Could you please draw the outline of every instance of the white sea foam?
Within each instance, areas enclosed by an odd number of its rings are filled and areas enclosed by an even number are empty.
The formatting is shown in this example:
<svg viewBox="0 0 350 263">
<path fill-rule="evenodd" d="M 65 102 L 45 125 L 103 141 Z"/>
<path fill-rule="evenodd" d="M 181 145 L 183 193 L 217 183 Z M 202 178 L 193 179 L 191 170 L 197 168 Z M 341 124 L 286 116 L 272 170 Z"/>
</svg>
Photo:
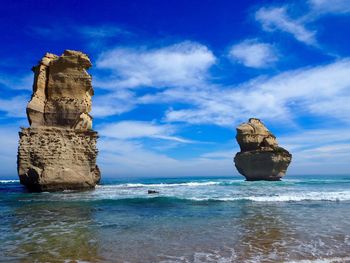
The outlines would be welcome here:
<svg viewBox="0 0 350 263">
<path fill-rule="evenodd" d="M 350 257 L 335 257 L 331 258 L 326 258 L 310 260 L 302 260 L 288 261 L 284 263 L 341 263 L 350 262 Z"/>
<path fill-rule="evenodd" d="M 206 181 L 195 181 L 175 183 L 135 183 L 113 184 L 104 184 L 96 187 L 109 188 L 120 188 L 124 189 L 129 188 L 149 188 L 153 187 L 158 188 L 164 188 L 187 187 L 191 187 L 214 186 L 220 186 L 243 185 L 252 187 L 257 186 L 274 186 L 272 185 L 281 186 L 288 186 L 296 184 L 332 184 L 349 183 L 350 180 L 346 179 L 342 180 L 320 180 L 314 179 L 308 180 L 290 179 L 286 179 L 282 181 L 274 182 L 260 181 L 252 182 L 248 182 L 243 180 L 227 179 L 222 180 Z"/>
<path fill-rule="evenodd" d="M 223 182 L 217 181 L 210 181 L 206 182 L 196 182 L 176 183 L 166 183 L 152 184 L 132 183 L 123 184 L 113 185 L 101 185 L 97 187 L 110 188 L 139 188 L 143 187 L 147 188 L 152 187 L 177 187 L 182 186 L 186 187 L 186 186 L 190 187 L 203 186 L 218 185 L 223 184 Z"/>
<path fill-rule="evenodd" d="M 0 183 L 6 184 L 7 183 L 16 183 L 20 181 L 18 180 L 0 180 Z"/>
<path fill-rule="evenodd" d="M 202 263 L 203 262 L 228 263 L 237 262 L 236 257 L 233 252 L 231 256 L 227 257 L 220 256 L 219 254 L 213 253 L 197 252 L 192 256 L 194 257 L 193 261 L 184 257 L 166 256 L 162 256 L 168 259 L 160 261 L 160 263 L 168 263 L 191 262 L 198 262 Z M 300 260 L 282 261 L 285 263 L 341 263 L 350 262 L 350 257 L 334 257 L 332 258 L 322 258 L 310 260 Z M 254 263 L 265 262 L 258 257 L 254 259 L 248 259 L 244 262 L 249 262 Z"/>
<path fill-rule="evenodd" d="M 212 180 L 212 181 L 169 183 L 146 184 L 140 183 L 133 183 L 112 185 L 103 185 L 98 187 L 96 192 L 92 194 L 91 199 L 106 199 L 113 200 L 139 198 L 152 198 L 156 197 L 175 198 L 182 200 L 201 201 L 219 201 L 228 202 L 245 200 L 255 202 L 289 202 L 312 201 L 350 201 L 350 191 L 344 187 L 339 188 L 339 184 L 333 187 L 322 188 L 310 186 L 300 188 L 299 186 L 292 185 L 281 182 L 274 183 L 266 182 L 250 182 L 234 180 Z M 146 191 L 150 189 L 160 192 L 156 195 L 148 195 Z"/>
<path fill-rule="evenodd" d="M 212 200 L 215 201 L 230 201 L 247 200 L 257 202 L 287 202 L 310 201 L 350 201 L 350 191 L 341 191 L 337 192 L 320 192 L 298 193 L 293 193 L 276 195 L 268 196 L 244 196 L 232 197 L 204 198 L 200 198 L 194 197 L 188 199 L 198 201 L 208 201 Z"/>
<path fill-rule="evenodd" d="M 163 189 L 153 188 L 160 191 L 160 193 L 156 195 L 151 195 L 147 194 L 146 188 L 130 189 L 100 188 L 96 191 L 78 198 L 93 200 L 105 199 L 116 200 L 124 199 L 124 200 L 136 198 L 147 199 L 162 197 L 163 198 L 176 198 L 180 200 L 201 201 L 212 201 L 231 202 L 238 201 L 267 202 L 290 202 L 313 201 L 327 201 L 331 202 L 344 201 L 350 201 L 350 191 L 340 191 L 306 192 L 295 191 L 285 192 L 281 191 L 278 193 L 271 195 L 270 190 L 260 194 L 252 191 L 250 196 L 245 191 L 235 192 L 233 190 L 218 192 L 214 190 L 209 191 L 205 188 L 201 189 L 196 188 L 195 190 L 189 189 L 184 189 L 184 187 L 178 187 L 173 189 L 165 188 Z M 77 196 L 67 196 L 68 199 L 72 198 Z"/>
<path fill-rule="evenodd" d="M 212 201 L 231 202 L 240 201 L 263 202 L 279 202 L 324 201 L 334 202 L 341 201 L 350 201 L 350 190 L 347 185 L 337 184 L 324 186 L 304 185 L 302 187 L 288 182 L 247 182 L 242 180 L 228 179 L 217 179 L 219 180 L 196 181 L 183 182 L 145 183 L 104 184 L 96 187 L 96 191 L 76 192 L 67 191 L 50 195 L 50 199 L 54 201 L 62 200 L 73 201 L 116 200 L 122 200 L 143 199 L 163 198 L 161 202 L 164 202 L 164 198 L 176 199 L 179 201 L 183 200 L 196 201 Z M 147 191 L 151 189 L 159 192 L 159 194 L 149 195 Z M 19 182 L 17 180 L 5 180 L 6 182 L 11 181 Z"/>
</svg>

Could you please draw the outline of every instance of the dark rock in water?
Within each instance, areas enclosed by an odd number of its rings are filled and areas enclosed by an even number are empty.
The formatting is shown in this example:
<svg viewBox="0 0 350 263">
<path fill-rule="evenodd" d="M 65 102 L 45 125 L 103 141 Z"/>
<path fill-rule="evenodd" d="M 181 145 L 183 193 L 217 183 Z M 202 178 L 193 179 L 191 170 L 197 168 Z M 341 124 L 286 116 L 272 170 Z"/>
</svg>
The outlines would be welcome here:
<svg viewBox="0 0 350 263">
<path fill-rule="evenodd" d="M 157 194 L 160 192 L 153 190 L 148 190 L 148 194 Z"/>
<path fill-rule="evenodd" d="M 244 123 L 237 127 L 237 133 L 236 138 L 241 150 L 234 158 L 235 165 L 237 169 L 248 181 L 265 180 L 275 181 L 279 180 L 284 176 L 291 161 L 292 155 L 288 151 L 281 147 L 279 147 L 275 136 L 271 133 L 259 119 L 251 118 L 248 123 Z"/>
<path fill-rule="evenodd" d="M 33 70 L 34 74 L 33 95 L 27 106 L 27 115 L 30 126 L 29 128 L 23 128 L 19 134 L 20 138 L 17 163 L 18 173 L 21 183 L 31 190 L 38 191 L 47 191 L 87 189 L 93 188 L 100 181 L 100 171 L 96 163 L 97 152 L 96 143 L 98 137 L 97 132 L 92 130 L 92 117 L 88 114 L 91 110 L 91 98 L 94 94 L 90 76 L 86 71 L 91 65 L 90 60 L 86 54 L 78 51 L 67 50 L 60 56 L 47 53 Z"/>
</svg>

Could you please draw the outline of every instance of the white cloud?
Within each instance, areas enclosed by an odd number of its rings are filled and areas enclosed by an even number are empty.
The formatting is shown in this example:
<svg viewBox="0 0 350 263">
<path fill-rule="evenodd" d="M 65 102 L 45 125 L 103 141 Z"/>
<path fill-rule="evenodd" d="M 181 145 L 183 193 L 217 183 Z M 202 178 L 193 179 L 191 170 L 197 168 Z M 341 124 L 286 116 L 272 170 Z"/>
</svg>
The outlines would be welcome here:
<svg viewBox="0 0 350 263">
<path fill-rule="evenodd" d="M 233 148 L 234 143 L 233 145 L 232 143 L 232 149 L 228 150 L 220 151 L 208 152 L 201 155 L 202 158 L 215 159 L 228 159 L 232 160 L 233 157 L 237 151 L 239 151 L 240 150 L 236 147 L 237 148 Z"/>
<path fill-rule="evenodd" d="M 329 14 L 345 14 L 350 13 L 350 1 L 348 0 L 309 0 L 309 4 L 313 12 L 317 13 L 318 15 Z"/>
<path fill-rule="evenodd" d="M 29 27 L 28 33 L 35 36 L 44 37 L 51 37 L 48 39 L 55 40 L 59 40 L 63 38 L 80 37 L 87 39 L 98 40 L 114 37 L 120 35 L 130 35 L 131 33 L 120 27 L 115 25 L 102 24 L 98 25 L 74 25 L 74 23 L 67 23 L 63 24 L 57 23 L 52 24 L 39 27 Z"/>
<path fill-rule="evenodd" d="M 187 158 L 182 160 L 171 157 L 163 153 L 156 152 L 143 144 L 139 142 L 107 138 L 101 138 L 99 144 L 100 153 L 99 162 L 103 173 L 107 176 L 190 176 L 222 176 L 239 175 L 234 166 L 233 157 L 239 149 L 237 144 L 230 143 L 226 145 L 227 150 L 208 151 L 193 158 Z M 334 129 L 298 130 L 278 138 L 281 146 L 291 151 L 293 157 L 291 165 L 288 170 L 288 174 L 298 174 L 302 175 L 309 174 L 346 174 L 349 170 L 350 155 L 349 146 L 350 135 L 347 127 L 342 130 Z M 225 142 L 221 146 L 225 146 Z"/>
<path fill-rule="evenodd" d="M 327 65 L 299 69 L 282 73 L 270 78 L 258 78 L 235 87 L 215 86 L 207 86 L 200 88 L 185 88 L 169 89 L 154 95 L 146 95 L 138 100 L 144 103 L 169 103 L 178 101 L 193 106 L 179 109 L 170 108 L 166 114 L 166 120 L 170 122 L 186 122 L 194 124 L 215 124 L 225 126 L 231 126 L 235 123 L 242 121 L 254 116 L 266 120 L 277 122 L 291 123 L 295 117 L 317 115 L 339 120 L 343 122 L 349 122 L 349 106 L 345 101 L 350 95 L 350 59 L 343 59 Z"/>
<path fill-rule="evenodd" d="M 98 162 L 102 172 L 104 175 L 115 176 L 155 176 L 174 168 L 174 164 L 178 162 L 164 154 L 154 152 L 154 151 L 147 149 L 140 143 L 135 141 L 129 141 L 107 138 L 101 138 L 98 143 L 98 146 L 100 153 L 98 157 Z M 162 175 L 168 174 L 166 173 Z"/>
<path fill-rule="evenodd" d="M 229 53 L 230 58 L 234 61 L 236 61 L 248 67 L 257 68 L 263 68 L 268 67 L 272 64 L 278 60 L 276 52 L 274 50 L 273 46 L 267 43 L 260 43 L 254 40 L 246 40 L 231 47 Z"/>
<path fill-rule="evenodd" d="M 2 85 L 6 87 L 7 89 L 20 90 L 32 90 L 33 82 L 33 74 L 29 74 L 22 76 L 15 76 L 11 74 L 0 73 L 0 85 Z"/>
<path fill-rule="evenodd" d="M 223 176 L 237 174 L 234 168 L 232 158 L 232 153 L 229 151 L 227 156 L 217 156 L 216 152 L 207 153 L 208 156 L 199 156 L 195 158 L 190 158 L 183 160 L 170 157 L 165 154 L 156 152 L 151 150 L 140 143 L 135 141 L 129 141 L 107 138 L 101 138 L 98 143 L 100 154 L 98 158 L 98 162 L 101 168 L 102 173 L 106 176 L 122 177 L 125 176 L 149 176 L 153 177 L 158 176 L 166 177 L 173 176 Z"/>
<path fill-rule="evenodd" d="M 47 25 L 38 27 L 39 26 L 32 27 L 28 27 L 27 33 L 31 36 L 38 37 L 51 37 L 46 39 L 51 40 L 58 40 L 63 38 L 67 38 L 71 36 L 71 29 L 70 27 L 54 24 L 49 24 L 51 25 Z"/>
<path fill-rule="evenodd" d="M 214 98 L 209 97 L 205 100 L 195 102 L 198 106 L 196 108 L 175 110 L 171 109 L 166 114 L 166 120 L 170 122 L 187 122 L 193 124 L 215 124 L 221 126 L 232 127 L 236 123 L 246 120 L 251 117 L 256 117 L 270 120 L 288 122 L 290 117 L 288 110 L 284 107 L 283 102 L 278 102 L 273 95 L 256 92 L 247 90 L 247 92 L 233 91 L 222 91 L 218 90 L 210 95 Z"/>
<path fill-rule="evenodd" d="M 96 26 L 79 26 L 75 27 L 75 31 L 79 33 L 83 36 L 87 38 L 95 38 L 93 39 L 100 38 L 106 38 L 113 37 L 117 35 L 127 35 L 131 33 L 119 27 L 110 25 L 98 25 Z"/>
<path fill-rule="evenodd" d="M 350 141 L 350 134 L 348 131 L 348 126 L 344 126 L 342 129 L 328 128 L 311 129 L 299 130 L 296 131 L 292 134 L 286 134 L 279 137 L 278 140 L 281 144 L 293 150 L 306 150 L 313 149 L 317 147 L 323 147 L 325 146 L 342 144 Z"/>
<path fill-rule="evenodd" d="M 101 135 L 106 137 L 125 140 L 125 139 L 148 138 L 170 140 L 183 143 L 188 143 L 192 141 L 190 141 L 179 137 L 173 136 L 175 130 L 174 126 L 168 125 L 162 125 L 149 122 L 141 121 L 123 121 L 115 123 L 109 123 L 98 128 Z"/>
<path fill-rule="evenodd" d="M 29 97 L 25 96 L 18 96 L 14 97 L 5 99 L 0 98 L 0 112 L 5 112 L 7 118 L 8 117 L 14 117 L 25 118 L 26 116 L 26 105 L 29 100 Z"/>
<path fill-rule="evenodd" d="M 347 94 L 344 93 L 343 96 L 336 96 L 332 97 L 327 100 L 324 100 L 317 102 L 312 103 L 308 105 L 311 113 L 317 114 L 320 115 L 327 115 L 327 116 L 339 118 L 346 122 L 350 122 L 349 113 L 350 115 L 350 95 L 348 91 Z"/>
<path fill-rule="evenodd" d="M 93 97 L 92 112 L 92 116 L 95 118 L 101 118 L 109 116 L 118 115 L 129 111 L 133 109 L 136 105 L 137 100 L 133 92 L 131 92 L 125 89 L 117 89 L 113 92 L 110 92 L 104 95 L 97 95 Z"/>
<path fill-rule="evenodd" d="M 263 7 L 258 10 L 255 14 L 256 20 L 261 23 L 264 30 L 272 32 L 277 30 L 282 31 L 288 33 L 292 35 L 299 41 L 309 45 L 318 45 L 315 36 L 316 32 L 308 30 L 305 26 L 302 20 L 294 19 L 288 16 L 286 7 L 277 7 L 267 8 Z"/>
<path fill-rule="evenodd" d="M 17 168 L 16 164 L 17 156 L 17 150 L 19 138 L 18 133 L 20 131 L 19 127 L 23 123 L 18 123 L 18 126 L 11 124 L 4 127 L 0 127 L 0 146 L 1 144 L 0 151 L 0 160 L 1 166 L 0 173 L 0 177 L 14 177 L 17 173 Z"/>
<path fill-rule="evenodd" d="M 104 52 L 98 59 L 96 65 L 98 69 L 106 69 L 111 71 L 113 75 L 104 84 L 102 80 L 99 86 L 106 88 L 124 87 L 131 88 L 143 86 L 150 87 L 163 87 L 188 86 L 203 83 L 207 77 L 207 71 L 215 62 L 215 57 L 211 51 L 203 45 L 191 42 L 182 42 L 177 44 L 157 49 L 127 48 L 118 47 L 112 50 Z"/>
<path fill-rule="evenodd" d="M 350 160 L 350 145 L 349 143 L 350 139 L 349 126 L 342 126 L 342 128 L 336 127 L 338 128 L 302 130 L 289 134 L 284 135 L 278 138 L 281 146 L 289 150 L 293 154 L 293 158 L 289 173 L 292 174 L 331 174 L 338 173 L 343 174 L 348 173 Z"/>
</svg>

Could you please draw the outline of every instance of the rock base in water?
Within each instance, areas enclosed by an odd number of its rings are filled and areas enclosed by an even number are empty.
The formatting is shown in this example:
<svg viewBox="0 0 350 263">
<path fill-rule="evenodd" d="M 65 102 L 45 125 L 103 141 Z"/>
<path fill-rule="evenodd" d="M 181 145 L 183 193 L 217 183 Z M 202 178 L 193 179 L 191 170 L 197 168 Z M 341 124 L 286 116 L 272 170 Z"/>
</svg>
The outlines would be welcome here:
<svg viewBox="0 0 350 263">
<path fill-rule="evenodd" d="M 277 181 L 281 179 L 285 174 L 291 159 L 291 155 L 286 153 L 284 154 L 273 152 L 274 151 L 268 152 L 253 151 L 249 152 L 237 153 L 234 159 L 235 165 L 237 169 L 241 174 L 245 176 L 247 181 L 266 180 L 273 181 Z"/>
<path fill-rule="evenodd" d="M 31 190 L 36 191 L 49 191 L 89 189 L 94 187 L 100 181 L 100 172 L 96 162 L 97 151 L 96 146 L 97 132 L 88 130 L 74 130 L 42 127 L 40 128 L 24 128 L 19 132 L 20 138 L 20 142 L 18 152 L 18 172 L 21 183 Z"/>
</svg>

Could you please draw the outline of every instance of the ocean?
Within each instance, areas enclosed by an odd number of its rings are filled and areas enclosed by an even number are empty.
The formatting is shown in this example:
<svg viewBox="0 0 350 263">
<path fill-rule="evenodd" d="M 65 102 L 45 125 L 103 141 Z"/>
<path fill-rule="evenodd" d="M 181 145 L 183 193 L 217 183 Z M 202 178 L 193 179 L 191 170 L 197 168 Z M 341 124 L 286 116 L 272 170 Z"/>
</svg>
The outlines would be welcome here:
<svg viewBox="0 0 350 263">
<path fill-rule="evenodd" d="M 161 178 L 104 179 L 101 185 L 90 191 L 69 191 L 50 193 L 29 193 L 15 180 L 0 180 L 0 262 L 181 262 L 350 262 L 350 176 L 287 176 L 282 181 L 274 182 L 259 181 L 255 182 L 245 182 L 243 177 L 181 178 L 159 179 Z M 158 191 L 160 194 L 148 194 L 148 190 Z"/>
</svg>

